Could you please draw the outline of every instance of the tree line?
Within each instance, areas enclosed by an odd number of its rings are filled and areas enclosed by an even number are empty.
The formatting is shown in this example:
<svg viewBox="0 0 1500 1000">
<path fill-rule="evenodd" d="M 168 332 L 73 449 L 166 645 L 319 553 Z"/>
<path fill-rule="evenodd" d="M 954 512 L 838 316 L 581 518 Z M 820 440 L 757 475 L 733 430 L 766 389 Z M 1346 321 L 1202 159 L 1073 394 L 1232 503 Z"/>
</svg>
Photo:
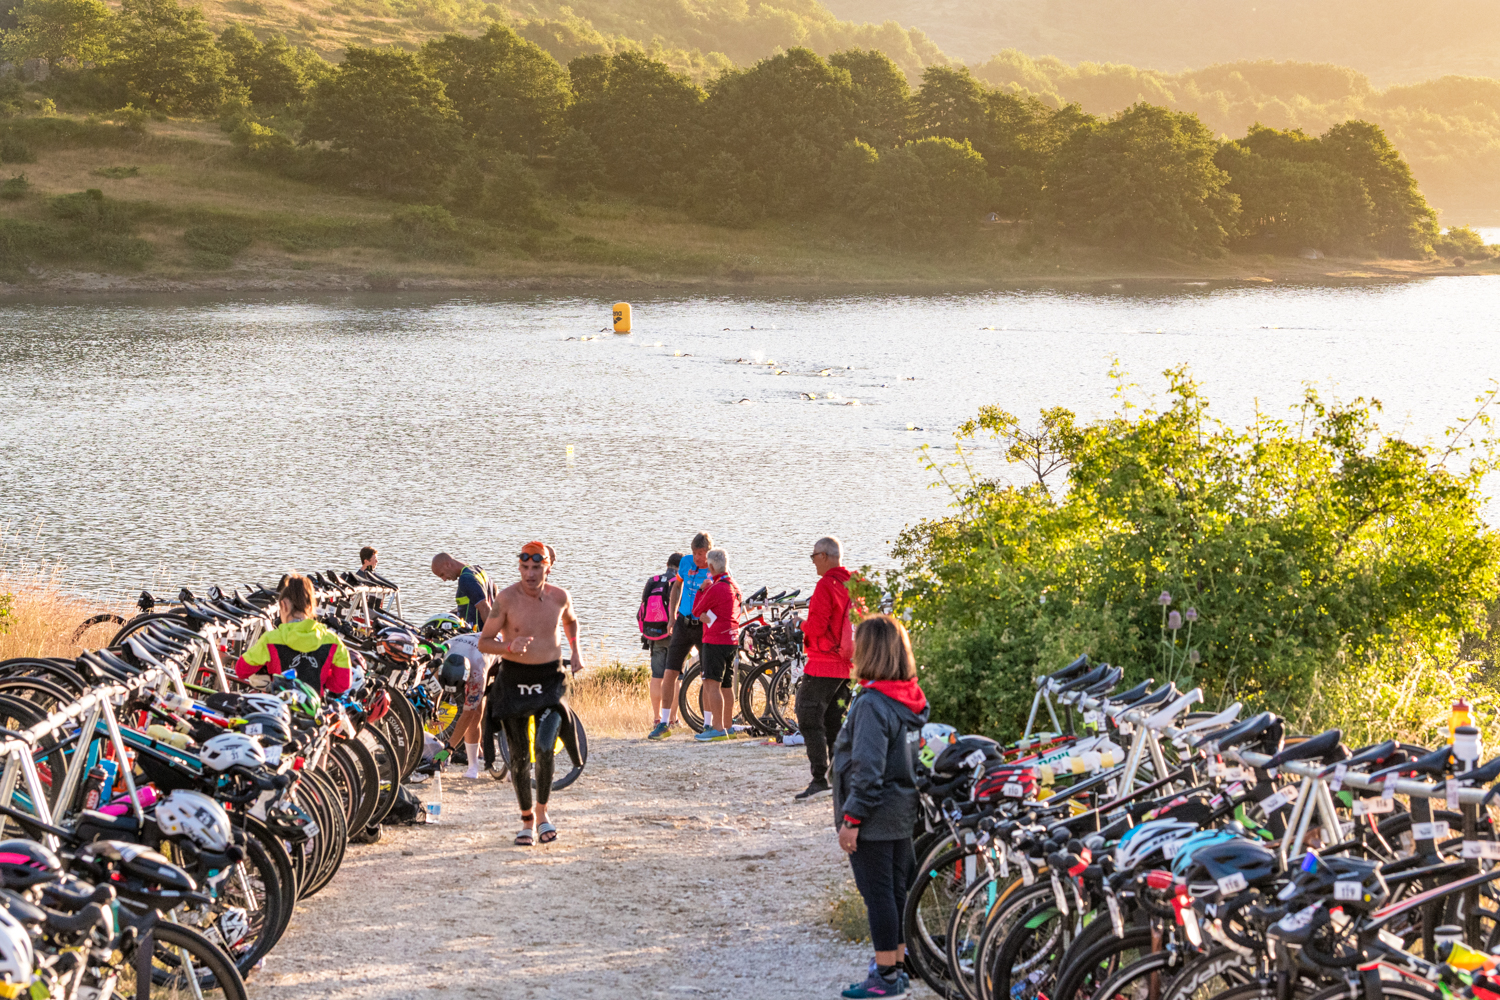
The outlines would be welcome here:
<svg viewBox="0 0 1500 1000">
<path fill-rule="evenodd" d="M 450 33 L 411 51 L 354 46 L 336 66 L 276 35 L 263 41 L 236 25 L 213 37 L 198 9 L 170 0 L 124 0 L 117 14 L 97 0 L 24 0 L 4 44 L 74 68 L 58 74 L 57 93 L 72 101 L 223 118 L 246 157 L 293 174 L 353 185 L 519 226 L 547 226 L 546 189 L 580 199 L 599 189 L 685 209 L 698 219 L 732 227 L 832 211 L 873 230 L 938 232 L 988 216 L 1033 221 L 1068 238 L 1210 254 L 1236 244 L 1271 249 L 1377 250 L 1406 256 L 1431 252 L 1439 231 L 1408 167 L 1378 127 L 1362 121 L 1339 122 L 1319 136 L 1258 126 L 1236 142 L 1222 142 L 1193 114 L 1140 102 L 1106 118 L 984 83 L 965 69 L 928 66 L 915 90 L 893 60 L 875 49 L 846 49 L 824 58 L 798 47 L 740 69 L 726 69 L 704 86 L 639 51 L 581 55 L 564 67 L 539 46 L 497 22 L 478 37 Z"/>
</svg>

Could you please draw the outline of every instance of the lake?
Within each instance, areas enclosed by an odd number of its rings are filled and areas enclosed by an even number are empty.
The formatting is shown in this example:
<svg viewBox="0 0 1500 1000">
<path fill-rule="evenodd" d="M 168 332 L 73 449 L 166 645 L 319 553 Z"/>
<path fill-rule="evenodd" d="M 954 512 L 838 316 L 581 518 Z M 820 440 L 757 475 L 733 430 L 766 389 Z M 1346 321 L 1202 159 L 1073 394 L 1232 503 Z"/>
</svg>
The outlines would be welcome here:
<svg viewBox="0 0 1500 1000">
<path fill-rule="evenodd" d="M 741 588 L 812 587 L 811 542 L 825 533 L 842 537 L 850 564 L 886 564 L 890 543 L 904 526 L 942 513 L 948 498 L 922 464 L 918 446 L 951 449 L 953 428 L 988 402 L 1031 419 L 1041 406 L 1064 405 L 1087 417 L 1112 412 L 1110 365 L 1116 357 L 1144 392 L 1160 392 L 1162 369 L 1189 363 L 1223 418 L 1243 422 L 1256 407 L 1284 413 L 1310 380 L 1337 397 L 1374 396 L 1385 402 L 1385 426 L 1419 438 L 1436 435 L 1500 374 L 1500 277 L 1440 277 L 1417 282 L 1335 287 L 1174 288 L 1143 293 L 1090 294 L 1036 291 L 937 296 L 635 298 L 635 334 L 607 334 L 610 300 L 533 295 L 502 300 L 378 295 L 201 302 L 146 299 L 11 303 L 0 306 L 0 566 L 58 563 L 69 587 L 109 595 L 274 579 L 288 569 L 353 568 L 361 544 L 380 547 L 383 571 L 403 584 L 407 609 L 440 610 L 452 592 L 426 569 L 432 553 L 445 549 L 511 577 L 519 545 L 538 537 L 559 550 L 554 581 L 573 590 L 591 650 L 636 656 L 634 611 L 642 581 L 702 528 L 726 548 Z"/>
</svg>

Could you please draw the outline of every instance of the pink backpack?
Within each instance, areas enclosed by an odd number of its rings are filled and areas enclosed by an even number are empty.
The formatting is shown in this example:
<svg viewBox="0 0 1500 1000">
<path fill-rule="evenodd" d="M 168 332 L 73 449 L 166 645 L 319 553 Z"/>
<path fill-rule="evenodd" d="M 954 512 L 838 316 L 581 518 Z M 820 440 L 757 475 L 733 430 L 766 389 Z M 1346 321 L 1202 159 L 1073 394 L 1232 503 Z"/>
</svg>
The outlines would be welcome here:
<svg viewBox="0 0 1500 1000">
<path fill-rule="evenodd" d="M 644 642 L 660 640 L 667 633 L 671 619 L 671 613 L 667 606 L 670 589 L 671 576 L 665 574 L 652 577 L 647 581 L 637 614 L 638 628 Z"/>
</svg>

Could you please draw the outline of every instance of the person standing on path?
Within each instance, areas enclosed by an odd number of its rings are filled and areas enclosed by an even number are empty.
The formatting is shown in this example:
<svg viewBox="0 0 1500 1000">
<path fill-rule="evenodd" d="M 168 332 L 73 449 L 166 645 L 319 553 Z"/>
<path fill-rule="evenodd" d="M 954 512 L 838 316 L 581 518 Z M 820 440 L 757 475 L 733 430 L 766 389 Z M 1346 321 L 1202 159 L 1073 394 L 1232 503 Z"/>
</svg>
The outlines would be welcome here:
<svg viewBox="0 0 1500 1000">
<path fill-rule="evenodd" d="M 857 886 L 867 908 L 876 964 L 863 982 L 853 984 L 841 994 L 846 1000 L 895 999 L 908 995 L 909 983 L 904 964 L 903 912 L 916 867 L 911 834 L 919 813 L 914 764 L 923 726 L 929 717 L 927 701 L 918 683 L 908 634 L 898 619 L 881 614 L 860 621 L 855 640 L 854 675 L 860 684 L 834 747 L 834 813 L 840 848 L 848 855 Z"/>
<path fill-rule="evenodd" d="M 701 695 L 705 728 L 693 738 L 699 742 L 729 740 L 734 716 L 735 661 L 738 650 L 739 616 L 742 599 L 739 589 L 727 572 L 727 553 L 721 548 L 714 548 L 705 553 L 710 575 L 708 582 L 698 589 L 693 606 L 693 617 L 702 623 L 701 661 L 703 666 Z"/>
<path fill-rule="evenodd" d="M 811 559 L 820 577 L 808 604 L 806 621 L 802 625 L 806 663 L 803 679 L 796 696 L 795 711 L 799 730 L 804 735 L 812 782 L 795 798 L 807 799 L 831 789 L 827 777 L 829 755 L 839 733 L 848 699 L 854 642 L 851 611 L 860 611 L 846 587 L 851 575 L 842 564 L 841 542 L 829 535 L 814 542 Z"/>
<path fill-rule="evenodd" d="M 678 682 L 689 651 L 696 647 L 702 653 L 702 623 L 693 617 L 692 610 L 698 589 L 707 581 L 709 574 L 707 555 L 713 544 L 708 532 L 698 532 L 691 542 L 692 560 L 681 560 L 673 584 L 669 606 L 675 609 L 667 660 L 664 668 L 661 701 L 658 723 L 647 738 L 653 740 L 664 739 L 671 735 L 669 725 L 672 709 L 677 700 Z"/>
<path fill-rule="evenodd" d="M 670 595 L 673 581 L 683 557 L 681 553 L 674 553 L 667 559 L 667 572 L 648 578 L 643 590 L 638 616 L 643 645 L 649 650 L 651 674 L 649 684 L 653 720 L 658 720 L 663 707 L 662 688 L 672 633 L 673 615 Z M 666 705 L 669 711 L 665 725 L 669 728 L 675 723 L 675 702 Z M 653 615 L 661 615 L 659 622 Z"/>
<path fill-rule="evenodd" d="M 450 732 L 448 739 L 449 746 L 463 745 L 467 760 L 466 779 L 479 778 L 482 759 L 480 749 L 482 706 L 490 672 L 497 667 L 500 659 L 498 655 L 480 652 L 479 647 L 480 633 L 464 633 L 448 640 L 445 666 L 450 659 L 463 670 L 465 694 L 462 709 Z M 490 755 L 491 762 L 493 758 L 493 749 Z"/>
<path fill-rule="evenodd" d="M 479 629 L 484 623 L 491 598 L 489 581 L 483 569 L 477 565 L 467 565 L 443 551 L 432 558 L 431 571 L 442 580 L 457 583 L 455 600 L 457 613 L 471 628 Z"/>
<path fill-rule="evenodd" d="M 568 746 L 574 742 L 570 712 L 565 702 L 567 676 L 563 669 L 559 632 L 565 634 L 571 650 L 573 675 L 585 668 L 579 647 L 578 626 L 568 591 L 546 582 L 556 556 L 551 547 L 535 540 L 524 545 L 518 558 L 520 580 L 496 595 L 477 646 L 481 652 L 500 655 L 499 675 L 489 692 L 488 714 L 500 725 L 511 751 L 511 775 L 524 826 L 514 839 L 518 847 L 557 840 L 557 828 L 547 819 L 552 780 L 554 747 L 560 735 Z M 536 770 L 536 802 L 533 810 L 531 779 L 534 745 Z M 534 739 L 529 732 L 532 719 L 536 720 Z"/>
</svg>

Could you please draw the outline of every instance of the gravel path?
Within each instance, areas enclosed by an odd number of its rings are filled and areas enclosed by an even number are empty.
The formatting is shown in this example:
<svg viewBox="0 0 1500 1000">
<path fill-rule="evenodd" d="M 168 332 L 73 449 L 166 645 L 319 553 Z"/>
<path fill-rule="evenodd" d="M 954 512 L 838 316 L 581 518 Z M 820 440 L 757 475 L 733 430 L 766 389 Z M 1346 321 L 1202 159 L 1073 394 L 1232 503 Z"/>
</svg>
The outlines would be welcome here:
<svg viewBox="0 0 1500 1000">
<path fill-rule="evenodd" d="M 665 997 L 831 997 L 864 972 L 869 946 L 843 942 L 824 923 L 831 892 L 853 883 L 832 832 L 829 796 L 798 804 L 792 797 L 808 780 L 804 751 L 745 740 L 700 746 L 679 735 L 663 743 L 603 738 L 591 741 L 591 763 L 578 783 L 552 798 L 559 841 L 529 849 L 511 846 L 519 815 L 510 784 L 445 775 L 441 826 L 390 828 L 377 846 L 351 846 L 337 878 L 320 894 L 299 906 L 284 939 L 249 985 L 252 998 Z"/>
</svg>

